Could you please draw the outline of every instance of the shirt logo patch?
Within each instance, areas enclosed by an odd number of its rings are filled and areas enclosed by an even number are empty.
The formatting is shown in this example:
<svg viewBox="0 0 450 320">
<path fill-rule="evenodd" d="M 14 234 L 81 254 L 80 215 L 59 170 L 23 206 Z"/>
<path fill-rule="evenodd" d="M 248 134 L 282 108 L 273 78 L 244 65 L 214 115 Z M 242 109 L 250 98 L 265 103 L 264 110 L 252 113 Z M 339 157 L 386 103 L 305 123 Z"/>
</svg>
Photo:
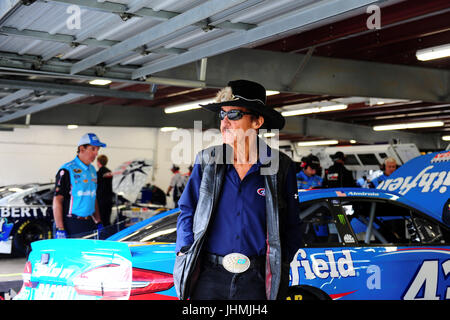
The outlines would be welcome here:
<svg viewBox="0 0 450 320">
<path fill-rule="evenodd" d="M 76 173 L 81 173 L 82 171 L 83 170 L 77 168 L 72 170 Z"/>
<path fill-rule="evenodd" d="M 259 188 L 258 190 L 257 188 L 257 193 L 261 196 L 265 196 L 265 188 Z"/>
</svg>

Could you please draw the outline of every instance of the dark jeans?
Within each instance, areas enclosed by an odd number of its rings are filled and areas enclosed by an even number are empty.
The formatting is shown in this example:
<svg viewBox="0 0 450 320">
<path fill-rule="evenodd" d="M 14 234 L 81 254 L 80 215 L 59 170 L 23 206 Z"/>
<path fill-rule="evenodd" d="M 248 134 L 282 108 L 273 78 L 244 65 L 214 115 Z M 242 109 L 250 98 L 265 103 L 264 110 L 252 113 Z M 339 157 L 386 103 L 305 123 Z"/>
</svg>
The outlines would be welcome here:
<svg viewBox="0 0 450 320">
<path fill-rule="evenodd" d="M 67 235 L 68 238 L 80 238 L 96 231 L 97 227 L 93 220 L 93 219 L 90 218 L 86 220 L 81 220 L 74 218 L 65 217 L 64 220 L 64 225 Z"/>
<path fill-rule="evenodd" d="M 266 300 L 264 273 L 265 273 L 263 264 L 253 267 L 242 273 L 230 273 L 221 266 L 207 261 L 203 261 L 200 274 L 195 287 L 191 296 L 191 300 Z"/>
</svg>

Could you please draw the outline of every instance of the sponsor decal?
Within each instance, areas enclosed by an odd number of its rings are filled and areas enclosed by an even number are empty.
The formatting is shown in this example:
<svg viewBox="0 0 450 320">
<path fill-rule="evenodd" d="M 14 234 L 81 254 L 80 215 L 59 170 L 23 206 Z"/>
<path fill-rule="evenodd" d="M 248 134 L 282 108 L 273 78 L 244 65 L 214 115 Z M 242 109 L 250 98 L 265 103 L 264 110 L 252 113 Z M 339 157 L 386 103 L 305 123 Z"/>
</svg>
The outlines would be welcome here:
<svg viewBox="0 0 450 320">
<path fill-rule="evenodd" d="M 356 242 L 352 235 L 348 234 L 345 234 L 344 237 L 344 242 L 349 243 L 354 243 Z"/>
<path fill-rule="evenodd" d="M 311 254 L 308 258 L 306 251 L 300 248 L 297 253 L 296 258 L 291 264 L 292 272 L 292 285 L 299 284 L 300 274 L 303 273 L 305 278 L 309 280 L 318 278 L 322 279 L 335 278 L 339 278 L 356 277 L 356 272 L 353 263 L 353 261 L 350 250 L 334 251 L 330 250 L 326 250 L 322 253 Z"/>
<path fill-rule="evenodd" d="M 330 173 L 332 174 L 327 174 L 327 179 L 330 181 L 337 181 L 339 177 L 339 174 L 337 173 Z"/>
<path fill-rule="evenodd" d="M 380 193 L 376 192 L 350 192 L 352 191 L 348 192 L 348 196 L 373 196 L 377 197 L 380 196 Z"/>
<path fill-rule="evenodd" d="M 80 173 L 83 171 L 81 169 L 77 168 L 72 170 L 76 173 Z"/>
<path fill-rule="evenodd" d="M 48 215 L 47 211 L 49 207 L 41 206 L 37 207 L 0 207 L 0 218 L 28 218 L 35 217 L 33 218 L 43 217 L 47 217 Z"/>
<path fill-rule="evenodd" d="M 336 195 L 340 197 L 346 197 L 347 196 L 346 193 L 340 191 L 336 191 Z"/>
<path fill-rule="evenodd" d="M 337 216 L 340 223 L 344 225 L 346 224 L 345 216 L 342 214 L 338 214 Z"/>
<path fill-rule="evenodd" d="M 421 188 L 421 192 L 425 193 L 437 191 L 442 194 L 448 191 L 447 189 L 450 185 L 450 171 L 428 172 L 435 167 L 431 165 L 423 169 L 420 173 L 415 176 L 400 177 L 393 179 L 388 179 L 380 183 L 377 188 L 378 190 L 396 191 L 400 194 L 403 195 L 407 194 L 410 190 L 417 187 Z"/>
<path fill-rule="evenodd" d="M 88 196 L 95 197 L 96 195 L 96 190 L 91 191 L 89 190 L 82 192 L 84 191 L 80 190 L 77 192 L 77 196 L 81 197 L 84 196 Z"/>
<path fill-rule="evenodd" d="M 441 153 L 437 154 L 431 161 L 431 163 L 442 162 L 446 161 L 450 161 L 450 151 L 447 151 L 449 152 Z"/>
<path fill-rule="evenodd" d="M 10 233 L 14 225 L 13 223 L 8 223 L 8 221 L 6 218 L 2 218 L 1 220 L 0 218 L 0 241 L 5 241 L 9 239 Z"/>
<path fill-rule="evenodd" d="M 257 188 L 257 193 L 261 196 L 265 196 L 265 188 L 259 188 L 258 190 Z"/>
</svg>

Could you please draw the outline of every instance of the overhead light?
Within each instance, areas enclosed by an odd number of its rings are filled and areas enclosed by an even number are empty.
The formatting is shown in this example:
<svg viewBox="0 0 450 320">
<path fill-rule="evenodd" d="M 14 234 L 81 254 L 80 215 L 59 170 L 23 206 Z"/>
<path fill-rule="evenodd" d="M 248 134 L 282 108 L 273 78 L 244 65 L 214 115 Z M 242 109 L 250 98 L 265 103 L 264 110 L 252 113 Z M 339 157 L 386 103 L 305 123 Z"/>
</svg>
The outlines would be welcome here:
<svg viewBox="0 0 450 320">
<path fill-rule="evenodd" d="M 263 137 L 266 138 L 270 138 L 276 136 L 276 134 L 272 132 L 267 132 L 263 134 Z"/>
<path fill-rule="evenodd" d="M 275 95 L 281 93 L 278 91 L 270 90 L 266 90 L 266 96 L 268 96 Z"/>
<path fill-rule="evenodd" d="M 304 146 L 302 147 L 309 146 L 328 145 L 332 145 L 337 144 L 340 142 L 337 140 L 319 140 L 317 141 L 306 141 L 300 142 L 299 141 L 298 146 Z"/>
<path fill-rule="evenodd" d="M 167 132 L 174 131 L 178 129 L 177 127 L 164 127 L 160 128 L 160 131 L 163 132 Z"/>
<path fill-rule="evenodd" d="M 419 50 L 416 52 L 416 56 L 418 60 L 422 61 L 426 61 L 450 56 L 450 44 L 445 44 L 447 45 L 443 45 Z"/>
<path fill-rule="evenodd" d="M 450 141 L 450 135 L 446 135 L 448 136 L 442 136 L 442 140 L 445 141 Z"/>
<path fill-rule="evenodd" d="M 343 110 L 347 109 L 347 105 L 343 104 L 337 104 L 339 105 L 334 105 L 318 107 L 310 108 L 306 108 L 294 110 L 283 111 L 281 114 L 286 117 L 287 116 L 292 116 L 308 114 L 334 111 Z"/>
<path fill-rule="evenodd" d="M 352 144 L 354 144 L 358 141 L 352 139 L 353 140 L 348 141 Z"/>
<path fill-rule="evenodd" d="M 112 82 L 111 80 L 103 79 L 97 79 L 89 81 L 89 84 L 94 85 L 99 85 L 101 86 L 110 84 Z"/>
<path fill-rule="evenodd" d="M 191 110 L 197 109 L 201 108 L 199 104 L 207 104 L 215 102 L 215 100 L 213 99 L 204 99 L 206 100 L 202 100 L 183 104 L 175 105 L 176 106 L 166 107 L 164 110 L 165 113 L 173 113 Z"/>
<path fill-rule="evenodd" d="M 71 130 L 79 128 L 78 127 L 78 125 L 70 124 L 71 125 L 67 125 L 67 129 Z"/>
<path fill-rule="evenodd" d="M 427 122 L 407 123 L 403 123 L 386 125 L 374 126 L 372 130 L 379 131 L 395 130 L 410 129 L 423 128 L 444 126 L 444 122 L 440 121 L 432 121 L 431 122 Z"/>
</svg>

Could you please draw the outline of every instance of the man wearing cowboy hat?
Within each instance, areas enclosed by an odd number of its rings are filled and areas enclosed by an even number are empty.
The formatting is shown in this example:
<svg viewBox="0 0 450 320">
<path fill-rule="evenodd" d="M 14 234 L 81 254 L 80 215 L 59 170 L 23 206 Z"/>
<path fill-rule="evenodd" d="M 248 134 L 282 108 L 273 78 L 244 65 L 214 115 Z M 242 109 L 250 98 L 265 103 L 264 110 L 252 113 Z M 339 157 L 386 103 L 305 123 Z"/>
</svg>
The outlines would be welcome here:
<svg viewBox="0 0 450 320">
<path fill-rule="evenodd" d="M 299 206 L 294 164 L 290 158 L 277 150 L 269 148 L 257 135 L 259 128 L 282 129 L 285 121 L 281 114 L 266 105 L 265 88 L 260 84 L 246 80 L 232 81 L 217 94 L 216 102 L 202 107 L 219 115 L 223 144 L 205 149 L 197 155 L 191 176 L 178 204 L 181 210 L 177 224 L 176 260 L 174 270 L 174 281 L 179 299 L 221 300 L 232 299 L 282 299 L 289 282 L 289 265 L 300 243 L 298 210 Z"/>
</svg>

